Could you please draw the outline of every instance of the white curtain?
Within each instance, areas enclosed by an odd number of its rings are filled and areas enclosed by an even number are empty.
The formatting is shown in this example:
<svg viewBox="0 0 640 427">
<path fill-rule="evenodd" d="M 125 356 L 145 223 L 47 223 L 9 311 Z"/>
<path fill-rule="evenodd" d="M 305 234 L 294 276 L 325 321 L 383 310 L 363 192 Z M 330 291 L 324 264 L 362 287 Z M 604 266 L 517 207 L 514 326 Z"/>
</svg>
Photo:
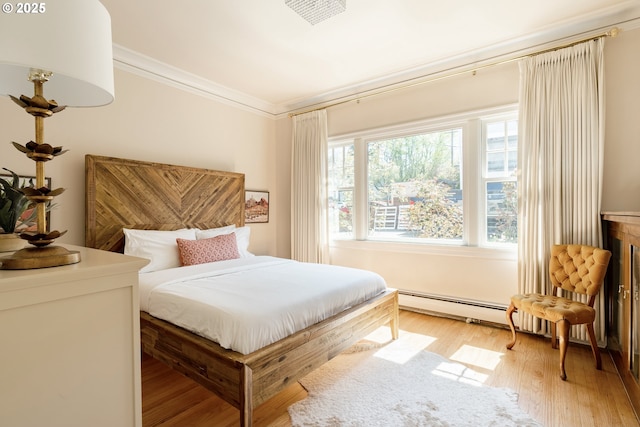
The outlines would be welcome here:
<svg viewBox="0 0 640 427">
<path fill-rule="evenodd" d="M 293 121 L 292 174 L 292 198 L 291 251 L 292 259 L 305 262 L 328 263 L 328 219 L 326 206 L 327 196 L 327 172 L 328 138 L 326 110 L 320 110 L 294 116 Z"/>
<path fill-rule="evenodd" d="M 600 218 L 604 138 L 603 59 L 604 38 L 600 38 L 563 49 L 526 58 L 520 62 L 520 88 L 519 147 L 521 171 L 519 178 L 519 292 L 524 293 L 538 292 L 547 294 L 551 292 L 547 266 L 552 245 L 575 243 L 602 247 L 602 234 Z M 523 330 L 542 334 L 547 333 L 547 324 L 527 315 L 520 314 L 520 325 Z M 596 339 L 601 342 L 605 335 L 604 299 L 602 291 L 595 305 L 599 317 L 596 322 Z M 584 327 L 572 327 L 572 337 L 583 340 L 587 337 Z"/>
</svg>

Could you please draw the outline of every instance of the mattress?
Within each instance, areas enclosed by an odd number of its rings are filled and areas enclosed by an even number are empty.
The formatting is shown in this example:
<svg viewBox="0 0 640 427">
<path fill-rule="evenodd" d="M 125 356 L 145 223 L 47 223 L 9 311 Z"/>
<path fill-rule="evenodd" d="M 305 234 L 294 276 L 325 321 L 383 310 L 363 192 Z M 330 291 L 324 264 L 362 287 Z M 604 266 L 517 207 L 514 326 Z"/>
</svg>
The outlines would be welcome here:
<svg viewBox="0 0 640 427">
<path fill-rule="evenodd" d="M 140 308 L 151 315 L 174 324 L 216 342 L 223 347 L 244 354 L 248 354 L 365 301 L 385 291 L 386 283 L 382 277 L 370 271 L 331 265 L 306 263 L 266 256 L 257 256 L 176 268 L 140 274 Z"/>
</svg>

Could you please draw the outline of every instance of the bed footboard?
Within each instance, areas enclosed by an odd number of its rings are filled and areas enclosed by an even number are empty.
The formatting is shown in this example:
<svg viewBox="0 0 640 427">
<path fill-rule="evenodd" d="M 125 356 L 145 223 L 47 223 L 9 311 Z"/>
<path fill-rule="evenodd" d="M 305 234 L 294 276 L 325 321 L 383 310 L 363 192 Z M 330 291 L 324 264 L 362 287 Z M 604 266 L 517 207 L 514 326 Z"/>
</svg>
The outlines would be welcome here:
<svg viewBox="0 0 640 427">
<path fill-rule="evenodd" d="M 141 339 L 143 351 L 199 383 L 239 410 L 241 426 L 251 427 L 253 409 L 310 372 L 333 358 L 379 327 L 389 323 L 392 339 L 398 339 L 398 291 L 390 288 L 385 293 L 270 345 L 247 355 L 224 349 L 217 344 L 141 311 Z"/>
</svg>

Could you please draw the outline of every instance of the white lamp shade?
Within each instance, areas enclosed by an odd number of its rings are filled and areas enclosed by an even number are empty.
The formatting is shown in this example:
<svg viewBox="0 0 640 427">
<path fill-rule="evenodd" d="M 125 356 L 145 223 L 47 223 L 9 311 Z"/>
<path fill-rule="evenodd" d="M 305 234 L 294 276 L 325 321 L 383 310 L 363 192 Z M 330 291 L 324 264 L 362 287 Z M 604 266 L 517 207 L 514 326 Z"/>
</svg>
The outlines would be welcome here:
<svg viewBox="0 0 640 427">
<path fill-rule="evenodd" d="M 111 28 L 111 19 L 105 7 L 98 0 L 51 0 L 43 3 L 29 3 L 33 5 L 44 5 L 44 10 L 39 13 L 17 13 L 15 7 L 9 14 L 4 8 L 8 4 L 15 6 L 19 3 L 6 3 L 0 14 L 0 94 L 18 97 L 22 95 L 33 96 L 33 83 L 27 80 L 31 69 L 39 69 L 52 72 L 52 76 L 44 86 L 44 96 L 48 99 L 53 99 L 60 105 L 79 107 L 98 106 L 108 104 L 114 100 L 113 62 Z"/>
</svg>

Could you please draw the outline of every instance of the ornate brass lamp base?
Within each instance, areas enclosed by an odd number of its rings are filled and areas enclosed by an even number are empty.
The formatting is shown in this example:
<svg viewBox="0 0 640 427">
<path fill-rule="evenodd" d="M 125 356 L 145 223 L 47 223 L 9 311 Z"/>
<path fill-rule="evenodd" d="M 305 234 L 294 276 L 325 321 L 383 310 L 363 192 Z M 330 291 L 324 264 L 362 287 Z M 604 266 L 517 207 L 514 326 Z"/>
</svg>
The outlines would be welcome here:
<svg viewBox="0 0 640 427">
<path fill-rule="evenodd" d="M 35 118 L 35 141 L 30 141 L 24 146 L 13 141 L 14 147 L 36 162 L 36 181 L 35 185 L 21 189 L 29 201 L 35 204 L 37 232 L 24 232 L 19 236 L 34 246 L 22 249 L 7 257 L 0 257 L 0 269 L 6 269 L 19 270 L 61 266 L 80 262 L 80 254 L 76 251 L 70 251 L 63 247 L 49 246 L 54 240 L 66 232 L 50 231 L 46 219 L 46 204 L 51 202 L 54 197 L 62 193 L 65 189 L 52 190 L 45 185 L 45 174 L 44 167 L 45 163 L 66 152 L 62 147 L 54 147 L 49 144 L 44 143 L 44 119 L 60 111 L 64 110 L 65 106 L 59 106 L 55 101 L 44 98 L 43 93 L 43 84 L 51 78 L 52 72 L 38 69 L 31 69 L 28 80 L 34 83 L 34 97 L 28 97 L 22 94 L 19 99 L 11 96 L 12 100 Z"/>
<path fill-rule="evenodd" d="M 13 270 L 30 269 L 52 267 L 72 264 L 80 262 L 80 253 L 77 251 L 70 251 L 64 247 L 56 246 L 47 246 L 45 247 L 30 247 L 22 249 L 6 257 L 0 257 L 0 269 L 9 269 Z"/>
</svg>

